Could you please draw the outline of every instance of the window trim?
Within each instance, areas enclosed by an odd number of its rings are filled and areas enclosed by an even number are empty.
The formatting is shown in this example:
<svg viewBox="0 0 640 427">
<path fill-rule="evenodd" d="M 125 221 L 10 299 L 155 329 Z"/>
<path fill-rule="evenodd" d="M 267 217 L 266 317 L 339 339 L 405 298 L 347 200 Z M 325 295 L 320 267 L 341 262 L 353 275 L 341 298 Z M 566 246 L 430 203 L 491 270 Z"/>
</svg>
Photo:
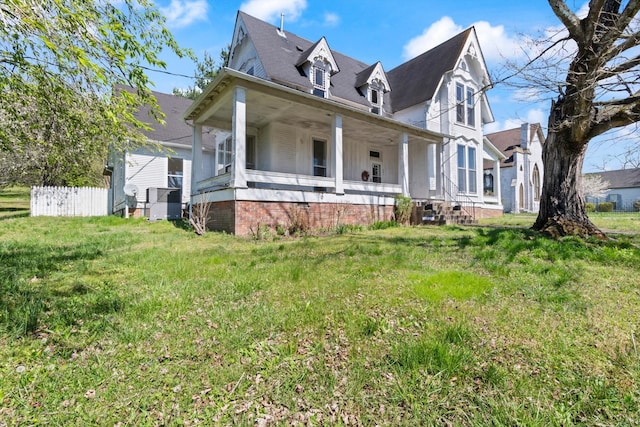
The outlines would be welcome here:
<svg viewBox="0 0 640 427">
<path fill-rule="evenodd" d="M 184 159 L 177 157 L 169 157 L 167 165 L 167 187 L 172 188 L 176 188 L 183 189 L 184 183 Z M 172 171 L 171 163 L 179 160 L 179 170 L 175 167 Z M 179 182 L 179 186 L 171 186 L 172 177 L 177 182 Z"/>
<path fill-rule="evenodd" d="M 537 164 L 534 164 L 533 173 L 534 198 L 534 201 L 540 201 L 541 193 L 541 181 L 540 172 Z"/>
<path fill-rule="evenodd" d="M 319 138 L 312 138 L 312 172 L 313 176 L 320 177 L 328 177 L 328 160 L 327 141 L 323 139 Z M 322 144 L 323 157 L 322 155 L 322 164 L 317 164 L 316 149 L 316 144 Z M 320 170 L 324 171 L 324 174 L 317 174 Z"/>
<path fill-rule="evenodd" d="M 328 80 L 327 71 L 324 66 L 324 63 L 318 61 L 311 66 L 311 81 L 313 88 L 313 94 L 316 96 L 326 98 L 327 96 L 327 82 Z M 321 83 L 318 83 L 318 77 L 320 77 L 322 81 Z"/>
<path fill-rule="evenodd" d="M 476 196 L 478 195 L 477 174 L 477 147 L 458 143 L 456 156 L 457 158 L 457 181 L 458 192 L 470 195 Z"/>
</svg>

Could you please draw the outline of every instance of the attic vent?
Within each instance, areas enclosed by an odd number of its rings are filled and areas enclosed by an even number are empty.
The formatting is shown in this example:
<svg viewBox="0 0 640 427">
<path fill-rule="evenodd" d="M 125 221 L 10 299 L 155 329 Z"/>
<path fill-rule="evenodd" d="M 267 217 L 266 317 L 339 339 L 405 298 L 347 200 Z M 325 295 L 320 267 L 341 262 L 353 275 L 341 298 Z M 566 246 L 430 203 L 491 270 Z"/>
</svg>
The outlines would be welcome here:
<svg viewBox="0 0 640 427">
<path fill-rule="evenodd" d="M 304 50 L 298 45 L 296 45 L 296 50 L 300 51 L 298 52 L 303 52 Z"/>
</svg>

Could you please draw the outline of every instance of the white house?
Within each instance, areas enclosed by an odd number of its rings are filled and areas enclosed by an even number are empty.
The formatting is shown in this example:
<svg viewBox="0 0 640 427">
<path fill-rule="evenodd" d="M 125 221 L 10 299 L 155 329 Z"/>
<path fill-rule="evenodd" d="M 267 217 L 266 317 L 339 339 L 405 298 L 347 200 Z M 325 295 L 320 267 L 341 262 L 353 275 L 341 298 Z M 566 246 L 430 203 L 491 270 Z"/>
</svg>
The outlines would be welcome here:
<svg viewBox="0 0 640 427">
<path fill-rule="evenodd" d="M 153 219 L 171 219 L 180 218 L 182 212 L 190 200 L 191 192 L 192 139 L 193 129 L 182 117 L 192 101 L 183 97 L 153 92 L 160 109 L 164 113 L 165 126 L 161 125 L 149 116 L 149 110 L 144 108 L 137 112 L 136 117 L 141 121 L 148 124 L 153 130 L 143 132 L 148 139 L 145 144 L 134 150 L 127 152 L 111 152 L 106 171 L 111 175 L 110 194 L 111 213 L 123 215 L 143 216 Z M 206 153 L 213 152 L 215 145 L 214 131 L 208 128 L 203 131 L 203 142 L 201 150 Z M 130 88 L 120 86 L 117 90 L 133 90 Z M 205 159 L 210 159 L 211 155 L 204 155 Z"/>
<path fill-rule="evenodd" d="M 491 144 L 503 154 L 504 158 L 500 164 L 500 177 L 498 178 L 493 164 L 485 166 L 483 184 L 485 194 L 495 194 L 499 191 L 505 212 L 519 213 L 524 212 L 538 212 L 539 208 L 543 176 L 542 150 L 545 139 L 540 124 L 532 124 L 524 123 L 520 127 L 486 135 Z"/>
<path fill-rule="evenodd" d="M 587 201 L 597 203 L 604 201 L 614 203 L 614 211 L 638 211 L 640 203 L 640 168 L 634 168 L 630 169 L 626 169 L 607 171 L 589 174 L 586 175 L 599 175 L 603 182 L 607 182 L 607 189 L 605 195 L 601 198 L 587 198 Z"/>
<path fill-rule="evenodd" d="M 490 159 L 499 174 L 499 152 L 485 149 L 482 125 L 494 120 L 485 92 L 491 83 L 474 28 L 470 28 L 431 50 L 389 71 L 381 63 L 367 64 L 333 50 L 325 37 L 313 42 L 239 11 L 232 39 L 229 67 L 224 69 L 187 110 L 184 117 L 193 124 L 193 153 L 191 194 L 193 203 L 211 202 L 209 228 L 243 235 L 259 225 L 285 225 L 302 214 L 311 227 L 328 227 L 338 222 L 363 224 L 392 217 L 396 195 L 411 197 L 419 208 L 443 204 L 454 205 L 476 218 L 502 214 L 502 205 L 496 195 L 485 195 L 482 188 L 483 162 Z M 217 129 L 214 153 L 202 151 L 206 126 Z"/>
</svg>

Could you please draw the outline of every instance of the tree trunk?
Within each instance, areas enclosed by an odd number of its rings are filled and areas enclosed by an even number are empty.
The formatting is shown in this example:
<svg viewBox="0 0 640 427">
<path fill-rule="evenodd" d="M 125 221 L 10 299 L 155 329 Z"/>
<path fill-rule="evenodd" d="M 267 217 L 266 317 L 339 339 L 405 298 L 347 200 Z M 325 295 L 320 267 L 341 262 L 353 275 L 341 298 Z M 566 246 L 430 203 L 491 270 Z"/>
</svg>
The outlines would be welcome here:
<svg viewBox="0 0 640 427">
<path fill-rule="evenodd" d="M 538 217 L 532 228 L 555 238 L 568 235 L 577 235 L 583 237 L 594 236 L 603 239 L 607 237 L 589 219 L 586 212 L 582 186 L 582 168 L 588 142 L 572 141 L 570 128 L 555 132 L 551 126 L 543 148 L 544 180 Z"/>
</svg>

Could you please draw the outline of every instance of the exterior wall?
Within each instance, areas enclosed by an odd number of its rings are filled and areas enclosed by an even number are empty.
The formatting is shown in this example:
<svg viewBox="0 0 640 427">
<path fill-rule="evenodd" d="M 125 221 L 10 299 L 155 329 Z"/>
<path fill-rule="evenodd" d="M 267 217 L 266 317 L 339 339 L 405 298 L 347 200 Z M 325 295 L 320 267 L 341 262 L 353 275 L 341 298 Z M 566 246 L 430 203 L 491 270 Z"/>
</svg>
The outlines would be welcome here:
<svg viewBox="0 0 640 427">
<path fill-rule="evenodd" d="M 403 123 L 409 124 L 421 128 L 426 128 L 426 115 L 424 106 L 420 105 L 416 105 L 397 112 L 393 114 L 393 119 Z M 436 131 L 436 129 L 430 129 Z"/>
<path fill-rule="evenodd" d="M 121 155 L 114 158 L 114 169 L 111 182 L 111 197 L 113 197 L 112 206 L 113 213 L 123 213 L 125 208 L 125 195 L 123 189 L 125 184 L 130 183 L 136 185 L 138 189 L 138 194 L 135 199 L 135 206 L 130 206 L 130 214 L 134 216 L 145 216 L 144 210 L 147 194 L 147 189 L 151 187 L 166 188 L 168 184 L 168 156 L 183 159 L 183 176 L 182 203 L 189 203 L 191 191 L 191 149 L 175 147 L 171 149 L 171 153 L 167 150 L 158 152 L 142 148 L 133 153 L 127 154 L 125 158 Z M 207 167 L 211 167 L 211 156 L 205 156 Z"/>
<path fill-rule="evenodd" d="M 257 52 L 253 44 L 248 37 L 244 37 L 240 44 L 235 46 L 232 55 L 230 62 L 229 67 L 246 73 L 249 69 L 253 67 L 253 75 L 265 79 L 267 78 L 266 73 L 262 64 L 258 57 Z"/>
<path fill-rule="evenodd" d="M 640 188 L 616 188 L 607 190 L 604 196 L 600 198 L 588 198 L 588 202 L 599 203 L 608 201 L 616 203 L 615 208 L 616 211 L 634 211 L 633 202 L 640 200 Z"/>
<path fill-rule="evenodd" d="M 343 224 L 354 224 L 367 225 L 377 221 L 390 220 L 393 216 L 393 206 L 361 205 L 329 203 L 262 202 L 258 201 L 223 201 L 212 203 L 209 220 L 207 224 L 208 228 L 215 231 L 223 231 L 243 236 L 248 236 L 257 231 L 259 227 L 267 225 L 275 232 L 276 226 L 281 226 L 287 229 L 296 221 L 303 221 L 311 229 L 331 228 Z"/>
<path fill-rule="evenodd" d="M 515 207 L 517 206 L 516 202 L 515 191 L 516 186 L 511 184 L 516 180 L 515 167 L 507 167 L 505 168 L 501 168 L 500 179 L 502 202 L 505 212 L 509 213 L 514 211 Z"/>
</svg>

